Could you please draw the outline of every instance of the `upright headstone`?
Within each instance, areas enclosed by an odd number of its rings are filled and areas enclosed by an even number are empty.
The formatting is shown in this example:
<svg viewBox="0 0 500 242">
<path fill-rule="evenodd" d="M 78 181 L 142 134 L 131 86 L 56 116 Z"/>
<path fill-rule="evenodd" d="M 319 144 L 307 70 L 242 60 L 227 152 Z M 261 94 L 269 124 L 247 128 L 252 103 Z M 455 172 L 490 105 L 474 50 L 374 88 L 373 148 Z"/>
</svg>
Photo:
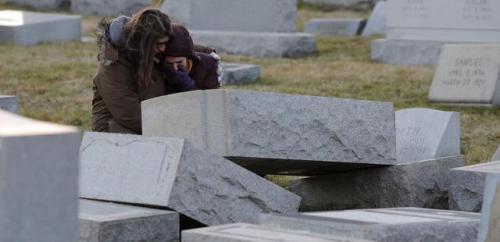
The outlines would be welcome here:
<svg viewBox="0 0 500 242">
<path fill-rule="evenodd" d="M 429 94 L 429 100 L 435 102 L 452 103 L 476 105 L 500 105 L 500 44 L 496 45 L 445 45 L 442 49 L 438 65 Z"/>
<path fill-rule="evenodd" d="M 500 19 L 500 1 L 484 1 L 480 0 L 468 1 L 444 0 L 420 0 L 412 1 L 388 0 L 386 29 L 387 33 L 387 39 L 377 40 L 372 44 L 372 59 L 393 64 L 416 65 L 435 65 L 442 45 L 452 43 L 500 43 L 500 27 L 498 23 Z M 443 9 L 446 9 L 446 14 L 443 14 Z"/>
<path fill-rule="evenodd" d="M 23 5 L 31 7 L 38 10 L 60 10 L 64 7 L 70 5 L 71 1 L 72 0 L 6 0 L 6 3 L 14 4 L 19 5 Z"/>
<path fill-rule="evenodd" d="M 142 102 L 142 120 L 143 134 L 170 137 L 181 137 L 189 140 L 199 147 L 203 147 L 216 154 L 227 158 L 259 174 L 294 174 L 298 175 L 327 174 L 336 171 L 395 164 L 395 133 L 393 108 L 391 103 L 296 95 L 248 91 L 219 89 L 219 90 L 196 91 L 164 96 Z"/>
<path fill-rule="evenodd" d="M 363 31 L 362 36 L 370 36 L 376 34 L 385 34 L 386 32 L 386 14 L 387 2 L 385 1 L 381 1 L 377 2 L 375 7 L 372 12 L 370 17 Z"/>
<path fill-rule="evenodd" d="M 398 110 L 395 115 L 396 125 L 396 141 L 397 159 L 401 162 L 416 161 L 460 155 L 460 113 L 454 112 L 445 112 L 436 110 L 419 108 Z"/>
<path fill-rule="evenodd" d="M 0 109 L 8 111 L 13 113 L 17 113 L 19 108 L 18 109 L 18 104 L 17 97 L 15 96 L 8 96 L 0 95 Z"/>
<path fill-rule="evenodd" d="M 494 161 L 468 166 L 455 168 L 450 170 L 450 195 L 449 199 L 450 209 L 456 210 L 477 212 L 480 211 L 483 200 L 483 194 L 485 182 L 487 174 L 492 173 L 500 174 L 500 161 Z"/>
<path fill-rule="evenodd" d="M 302 33 L 296 33 L 297 0 L 170 0 L 163 2 L 161 9 L 168 14 L 191 29 L 191 34 L 195 43 L 212 47 L 221 53 L 238 54 L 265 57 L 299 57 L 313 54 L 316 50 L 314 35 Z"/>
<path fill-rule="evenodd" d="M 260 218 L 260 224 L 264 226 L 280 229 L 300 230 L 307 232 L 321 233 L 358 239 L 364 239 L 383 242 L 420 241 L 460 241 L 465 242 L 474 241 L 477 236 L 477 231 L 479 226 L 480 214 L 445 210 L 430 209 L 407 207 L 401 208 L 391 208 L 337 211 L 329 211 L 309 213 L 304 213 L 294 216 L 283 216 L 263 214 Z"/>
<path fill-rule="evenodd" d="M 146 7 L 151 5 L 152 0 L 118 0 L 120 1 L 112 0 L 73 0 L 71 3 L 71 11 L 75 13 L 83 14 L 88 15 L 100 15 L 115 16 L 123 14 L 124 15 L 130 15 Z"/>
<path fill-rule="evenodd" d="M 76 41 L 80 41 L 81 37 L 81 16 L 46 13 L 40 13 L 25 11 L 3 10 L 0 13 L 0 43 L 4 43 L 22 45 L 33 45 L 42 42 L 53 42 Z"/>
<path fill-rule="evenodd" d="M 493 242 L 500 241 L 500 174 L 489 174 L 487 177 L 485 191 L 484 190 L 485 198 L 483 202 L 480 225 L 479 231 L 478 242 Z"/>
<path fill-rule="evenodd" d="M 106 202 L 80 199 L 79 204 L 80 236 L 80 242 L 97 242 L 116 241 L 139 242 L 145 241 L 152 242 L 161 242 L 165 241 L 174 242 L 179 242 L 179 214 L 175 212 L 127 205 L 118 204 Z"/>
<path fill-rule="evenodd" d="M 494 161 L 500 161 L 500 145 L 499 145 L 496 151 L 492 157 L 491 160 Z"/>
<path fill-rule="evenodd" d="M 36 121 L 18 116 L 0 109 L 0 233 L 0 241 L 33 242 L 77 242 L 78 236 L 78 150 L 80 142 L 80 134 L 76 128 Z"/>
<path fill-rule="evenodd" d="M 296 213 L 300 201 L 299 197 L 235 164 L 230 161 L 193 146 L 190 142 L 182 139 L 99 133 L 86 133 L 82 141 L 81 152 L 80 194 L 83 198 L 167 207 L 206 225 L 215 225 L 236 222 L 255 222 L 259 213 L 265 212 L 280 213 Z"/>
<path fill-rule="evenodd" d="M 442 209 L 448 209 L 448 194 L 450 187 L 450 177 L 449 172 L 450 168 L 464 166 L 465 162 L 462 156 L 457 157 L 449 157 L 423 161 L 409 162 L 386 167 L 372 168 L 323 176 L 305 178 L 291 181 L 288 190 L 302 197 L 300 211 L 311 211 L 370 208 L 401 207 L 420 207 Z"/>
<path fill-rule="evenodd" d="M 209 241 L 226 242 L 269 242 L 273 241 L 288 242 L 369 242 L 365 240 L 351 239 L 344 237 L 311 233 L 307 233 L 303 231 L 296 231 L 277 229 L 253 224 L 238 223 L 234 224 L 230 224 L 190 230 L 186 230 L 182 232 L 182 242 L 205 242 Z"/>
</svg>

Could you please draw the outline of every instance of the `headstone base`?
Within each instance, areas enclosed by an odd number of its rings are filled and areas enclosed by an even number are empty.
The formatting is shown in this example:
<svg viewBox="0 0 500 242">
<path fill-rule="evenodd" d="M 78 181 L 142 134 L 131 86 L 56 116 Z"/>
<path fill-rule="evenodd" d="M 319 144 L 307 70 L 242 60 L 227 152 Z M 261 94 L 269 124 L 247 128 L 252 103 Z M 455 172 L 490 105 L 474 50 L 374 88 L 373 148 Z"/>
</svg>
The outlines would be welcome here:
<svg viewBox="0 0 500 242">
<path fill-rule="evenodd" d="M 224 71 L 222 82 L 223 85 L 230 84 L 244 84 L 252 82 L 260 78 L 261 70 L 260 66 L 256 65 L 247 64 L 229 63 L 222 63 L 222 67 Z"/>
<path fill-rule="evenodd" d="M 442 46 L 449 43 L 444 42 L 428 41 L 400 40 L 378 39 L 371 42 L 371 59 L 374 61 L 378 61 L 383 63 L 410 66 L 424 65 L 425 66 L 432 66 L 437 64 Z"/>
<path fill-rule="evenodd" d="M 243 32 L 221 31 L 191 31 L 191 35 L 195 43 L 211 47 L 215 49 L 220 53 L 261 57 L 280 57 L 295 58 L 307 56 L 314 54 L 316 50 L 315 36 L 305 33 L 283 33 L 261 32 Z"/>
<path fill-rule="evenodd" d="M 361 33 L 366 23 L 366 19 L 310 19 L 304 27 L 304 32 L 315 34 L 329 35 L 338 36 L 353 37 Z"/>
</svg>

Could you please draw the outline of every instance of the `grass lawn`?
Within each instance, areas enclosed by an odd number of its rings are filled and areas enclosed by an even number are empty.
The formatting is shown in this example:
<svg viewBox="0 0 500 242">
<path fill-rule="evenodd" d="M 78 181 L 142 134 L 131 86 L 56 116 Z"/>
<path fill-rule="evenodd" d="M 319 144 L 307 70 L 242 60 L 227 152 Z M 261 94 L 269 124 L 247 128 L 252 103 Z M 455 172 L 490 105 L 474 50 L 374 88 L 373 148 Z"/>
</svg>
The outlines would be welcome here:
<svg viewBox="0 0 500 242">
<path fill-rule="evenodd" d="M 262 58 L 223 55 L 223 61 L 256 63 L 262 66 L 262 77 L 260 81 L 249 85 L 225 86 L 232 88 L 346 98 L 361 99 L 393 102 L 396 109 L 415 107 L 422 107 L 461 112 L 461 149 L 469 164 L 488 161 L 500 143 L 500 108 L 489 108 L 453 107 L 431 104 L 426 101 L 434 70 L 426 67 L 407 67 L 374 63 L 370 61 L 370 39 L 362 38 L 348 38 L 318 37 L 317 41 L 318 55 L 302 59 Z M 29 47 L 6 45 L 0 45 L 0 94 L 19 96 L 21 114 L 32 118 L 77 126 L 84 130 L 90 130 L 90 116 L 92 92 L 91 87 L 92 78 L 95 72 L 97 46 L 93 43 L 68 43 L 66 44 L 45 44 Z M 298 26 L 300 30 L 307 19 L 315 17 L 329 17 L 368 16 L 363 12 L 325 12 L 307 8 L 300 8 L 298 15 Z M 83 18 L 83 31 L 86 36 L 91 34 L 98 18 L 87 16 Z M 13 9 L 0 1 L 0 9 Z"/>
</svg>

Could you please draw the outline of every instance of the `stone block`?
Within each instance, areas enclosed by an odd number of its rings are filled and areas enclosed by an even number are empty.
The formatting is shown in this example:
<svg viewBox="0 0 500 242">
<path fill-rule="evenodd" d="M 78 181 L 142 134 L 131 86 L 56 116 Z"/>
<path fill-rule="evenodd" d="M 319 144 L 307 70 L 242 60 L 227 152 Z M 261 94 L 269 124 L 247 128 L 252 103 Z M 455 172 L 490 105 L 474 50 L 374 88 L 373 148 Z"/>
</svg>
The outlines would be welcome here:
<svg viewBox="0 0 500 242">
<path fill-rule="evenodd" d="M 71 0 L 6 0 L 6 3 L 20 5 L 28 6 L 38 10 L 60 10 L 66 6 L 69 6 Z"/>
<path fill-rule="evenodd" d="M 500 145 L 499 145 L 495 153 L 492 157 L 491 160 L 494 161 L 498 161 L 496 160 L 500 161 Z"/>
<path fill-rule="evenodd" d="M 179 214 L 175 212 L 163 210 L 144 208 L 127 205 L 81 199 L 79 203 L 80 237 L 80 242 L 128 241 L 129 242 L 139 242 L 143 241 L 154 242 L 161 242 L 165 241 L 174 242 L 179 242 Z"/>
<path fill-rule="evenodd" d="M 281 213 L 285 214 L 296 212 L 300 201 L 299 197 L 227 160 L 195 147 L 189 142 L 182 139 L 99 133 L 85 133 L 82 143 L 81 150 L 80 196 L 83 198 L 167 207 L 208 226 L 236 222 L 255 222 L 259 213 L 264 212 Z"/>
<path fill-rule="evenodd" d="M 391 103 L 272 93 L 237 90 L 218 90 L 196 91 L 159 97 L 142 102 L 143 134 L 185 138 L 217 155 L 223 156 L 259 174 L 287 174 L 291 175 L 328 174 L 337 171 L 356 169 L 374 166 L 390 165 L 396 163 L 395 154 L 395 132 L 393 107 Z"/>
<path fill-rule="evenodd" d="M 205 242 L 209 241 L 226 242 L 267 242 L 272 241 L 295 242 L 367 242 L 366 240 L 350 239 L 343 237 L 329 235 L 325 235 L 300 231 L 295 231 L 278 229 L 252 224 L 236 223 L 238 224 L 231 224 L 191 230 L 186 230 L 182 232 L 182 242 Z"/>
<path fill-rule="evenodd" d="M 443 157 L 456 156 L 460 155 L 460 113 L 456 112 L 445 112 L 431 109 L 415 108 L 397 110 L 395 115 L 396 125 L 396 143 L 397 157 L 398 161 L 403 162 L 416 161 L 432 159 Z"/>
<path fill-rule="evenodd" d="M 448 209 L 448 193 L 450 185 L 449 168 L 463 166 L 465 162 L 462 156 L 423 161 L 404 163 L 388 167 L 374 168 L 323 176 L 313 177 L 291 181 L 289 190 L 302 197 L 300 211 L 311 211 L 368 208 L 401 207 L 420 207 L 444 209 Z"/>
<path fill-rule="evenodd" d="M 371 7 L 373 0 L 303 0 L 303 2 L 308 4 L 313 5 L 319 6 L 326 9 L 343 9 L 364 10 L 368 9 Z"/>
<path fill-rule="evenodd" d="M 329 35 L 338 36 L 353 37 L 361 33 L 366 23 L 366 19 L 356 18 L 358 19 L 312 19 L 306 22 L 304 28 L 304 32 L 315 34 Z"/>
<path fill-rule="evenodd" d="M 407 207 L 401 208 L 393 208 L 335 211 L 331 211 L 311 213 L 305 213 L 295 216 L 280 216 L 264 214 L 260 216 L 260 224 L 264 226 L 281 229 L 299 230 L 309 232 L 335 235 L 358 239 L 364 239 L 382 242 L 394 242 L 411 241 L 415 242 L 438 241 L 458 241 L 467 242 L 476 240 L 478 232 L 480 214 L 454 211 Z"/>
<path fill-rule="evenodd" d="M 146 7 L 151 5 L 151 0 L 122 0 L 118 1 L 112 0 L 73 0 L 71 4 L 71 12 L 87 15 L 115 16 L 123 14 L 124 15 L 130 15 Z"/>
<path fill-rule="evenodd" d="M 27 11 L 1 10 L 0 13 L 0 43 L 14 44 L 19 45 L 33 45 L 42 42 L 53 42 L 76 41 L 81 41 L 81 16 L 29 12 Z"/>
<path fill-rule="evenodd" d="M 468 44 L 464 45 L 447 45 L 443 46 L 429 94 L 429 100 L 433 102 L 452 103 L 463 103 L 471 105 L 500 105 L 500 45 L 477 45 Z"/>
<path fill-rule="evenodd" d="M 80 134 L 76 128 L 37 121 L 21 117 L 9 112 L 0 110 L 0 218 L 0 241 L 31 242 L 76 242 L 78 238 L 78 149 L 80 142 Z"/>
<path fill-rule="evenodd" d="M 490 162 L 474 165 L 456 168 L 450 170 L 450 195 L 449 199 L 450 209 L 457 210 L 478 212 L 480 211 L 483 198 L 483 194 L 486 177 L 488 173 L 500 173 L 500 160 L 495 162 Z"/>
<path fill-rule="evenodd" d="M 493 242 L 500 241 L 500 174 L 487 174 L 486 185 L 484 192 L 484 196 L 485 198 L 482 206 L 482 210 L 480 224 L 479 233 L 477 241 L 480 242 Z"/>
<path fill-rule="evenodd" d="M 282 33 L 260 32 L 242 32 L 220 31 L 200 31 L 196 30 L 190 32 L 195 43 L 211 47 L 217 50 L 218 53 L 222 53 L 240 55 L 245 55 L 259 57 L 283 57 L 294 58 L 308 56 L 316 53 L 316 45 L 314 35 L 303 33 Z"/>
<path fill-rule="evenodd" d="M 421 65 L 428 66 L 432 66 L 437 64 L 441 48 L 446 42 L 424 41 L 402 40 L 378 39 L 371 42 L 371 60 L 384 63 L 411 66 Z"/>
<path fill-rule="evenodd" d="M 190 29 L 197 30 L 232 31 L 255 32 L 296 32 L 297 0 L 193 0 L 168 0 L 163 3 L 161 9 L 168 14 L 184 24 Z"/>
<path fill-rule="evenodd" d="M 0 109 L 8 111 L 14 113 L 18 113 L 18 104 L 17 97 L 15 96 L 8 96 L 0 95 Z"/>
<path fill-rule="evenodd" d="M 445 0 L 436 1 L 432 0 L 404 1 L 398 0 L 388 0 L 387 13 L 387 39 L 412 40 L 454 42 L 491 43 L 496 43 L 500 42 L 500 7 L 500 1 L 467 1 Z M 446 14 L 443 14 L 443 9 L 446 9 Z"/>
<path fill-rule="evenodd" d="M 254 81 L 260 78 L 261 70 L 260 66 L 256 65 L 249 64 L 229 63 L 222 63 L 223 72 L 222 85 L 231 84 L 246 84 Z"/>
<path fill-rule="evenodd" d="M 386 32 L 386 26 L 387 2 L 385 1 L 380 1 L 376 3 L 375 7 L 372 12 L 363 31 L 362 36 L 370 36 L 376 34 L 385 34 Z"/>
</svg>

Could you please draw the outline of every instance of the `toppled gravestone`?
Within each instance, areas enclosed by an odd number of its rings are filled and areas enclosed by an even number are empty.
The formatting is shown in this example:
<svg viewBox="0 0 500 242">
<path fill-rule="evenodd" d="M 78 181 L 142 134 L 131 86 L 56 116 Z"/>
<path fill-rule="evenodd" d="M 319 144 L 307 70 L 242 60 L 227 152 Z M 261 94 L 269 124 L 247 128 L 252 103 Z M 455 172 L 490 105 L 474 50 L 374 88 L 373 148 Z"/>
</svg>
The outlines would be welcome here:
<svg viewBox="0 0 500 242">
<path fill-rule="evenodd" d="M 124 15 L 131 15 L 144 8 L 151 5 L 152 0 L 118 0 L 120 1 L 112 0 L 73 0 L 71 4 L 71 11 L 75 13 L 90 15 L 115 16 L 123 14 Z"/>
<path fill-rule="evenodd" d="M 208 225 L 215 225 L 236 222 L 255 222 L 259 213 L 266 212 L 287 214 L 296 212 L 300 201 L 299 197 L 229 161 L 206 151 L 195 147 L 192 143 L 183 139 L 100 133 L 85 133 L 82 143 L 81 150 L 80 196 L 84 198 L 168 207 L 201 223 Z"/>
<path fill-rule="evenodd" d="M 416 108 L 397 110 L 395 115 L 396 125 L 396 140 L 397 160 L 403 162 L 424 160 L 452 156 L 456 156 L 460 155 L 460 113 L 456 112 L 447 112 L 430 109 Z"/>
<path fill-rule="evenodd" d="M 3 43 L 19 45 L 34 45 L 41 42 L 56 42 L 77 41 L 81 40 L 81 16 L 46 13 L 41 13 L 25 11 L 9 10 L 2 10 L 0 13 L 0 43 Z"/>
<path fill-rule="evenodd" d="M 17 113 L 19 108 L 18 105 L 17 97 L 15 96 L 10 96 L 0 95 L 0 109 L 8 111 L 13 113 Z"/>
<path fill-rule="evenodd" d="M 363 31 L 362 36 L 370 36 L 376 34 L 385 34 L 386 32 L 386 14 L 387 2 L 385 1 L 381 1 L 377 2 L 371 14 Z"/>
<path fill-rule="evenodd" d="M 71 5 L 71 0 L 6 0 L 6 3 L 14 4 L 19 5 L 23 5 L 31 7 L 38 10 L 60 10 L 67 6 Z"/>
<path fill-rule="evenodd" d="M 302 198 L 300 211 L 311 211 L 367 208 L 402 207 L 419 207 L 443 209 L 448 209 L 448 193 L 450 185 L 449 168 L 463 166 L 465 162 L 462 156 L 449 157 L 432 160 L 410 162 L 387 167 L 373 168 L 356 171 L 307 178 L 291 181 L 288 189 Z"/>
<path fill-rule="evenodd" d="M 488 174 L 486 181 L 486 186 L 484 191 L 485 197 L 483 204 L 482 209 L 479 232 L 477 242 L 491 242 L 500 241 L 500 174 Z"/>
<path fill-rule="evenodd" d="M 298 175 L 327 174 L 331 172 L 395 164 L 395 132 L 393 107 L 391 103 L 296 95 L 236 90 L 220 90 L 194 91 L 160 97 L 142 102 L 142 120 L 143 134 L 170 137 L 183 137 L 199 147 L 204 147 L 213 153 L 227 158 L 259 174 L 291 174 Z"/>
<path fill-rule="evenodd" d="M 406 1 L 394 0 L 387 0 L 387 6 L 386 39 L 377 40 L 372 43 L 372 60 L 380 61 L 385 63 L 407 65 L 426 65 L 431 66 L 437 63 L 440 50 L 444 44 L 465 43 L 498 43 L 500 39 L 500 28 L 497 24 L 500 20 L 500 1 L 465 1 L 445 0 L 438 1 L 432 0 Z M 443 15 L 442 10 L 446 9 L 447 14 Z"/>
<path fill-rule="evenodd" d="M 408 207 L 401 208 L 391 208 L 335 211 L 331 211 L 308 213 L 304 213 L 295 216 L 261 215 L 260 220 L 260 224 L 267 227 L 282 229 L 298 230 L 310 232 L 327 234 L 359 239 L 366 239 L 381 242 L 392 242 L 411 241 L 415 242 L 438 241 L 460 241 L 464 242 L 475 241 L 478 233 L 480 214 L 475 213 Z"/>
<path fill-rule="evenodd" d="M 179 242 L 179 214 L 175 212 L 140 207 L 92 200 L 80 199 L 78 216 L 80 221 L 80 242 L 95 242 L 116 241 L 139 242 L 143 241 L 154 242 L 159 242 L 164 241 L 175 242 Z"/>
<path fill-rule="evenodd" d="M 445 45 L 442 49 L 438 64 L 429 93 L 429 100 L 433 102 L 437 102 L 453 104 L 461 104 L 483 106 L 487 106 L 500 105 L 500 44 L 476 45 L 468 44 L 466 45 Z"/>
<path fill-rule="evenodd" d="M 313 233 L 307 233 L 303 231 L 295 231 L 272 228 L 251 224 L 238 223 L 236 224 L 230 224 L 191 230 L 184 230 L 182 233 L 182 242 L 204 242 L 208 241 L 241 242 L 264 242 L 275 241 L 298 242 L 369 242 L 365 240 L 351 239 L 339 236 L 325 235 Z"/>
<path fill-rule="evenodd" d="M 212 47 L 220 53 L 255 56 L 260 57 L 288 57 L 293 58 L 311 55 L 316 52 L 315 35 L 296 32 L 297 0 L 171 0 L 167 0 L 161 6 L 162 10 L 188 27 L 195 43 Z"/>
<path fill-rule="evenodd" d="M 0 241 L 33 242 L 76 242 L 78 237 L 78 221 L 77 217 L 78 207 L 78 149 L 80 142 L 80 134 L 76 128 L 37 121 L 21 117 L 9 112 L 0 110 L 0 209 Z"/>
<path fill-rule="evenodd" d="M 480 211 L 483 200 L 483 194 L 487 173 L 495 173 L 500 174 L 500 161 L 495 161 L 480 164 L 456 168 L 450 170 L 450 195 L 449 199 L 450 209 L 456 210 L 477 212 Z"/>
<path fill-rule="evenodd" d="M 223 75 L 221 83 L 222 85 L 231 84 L 244 84 L 252 82 L 260 78 L 261 70 L 260 66 L 256 65 L 249 64 L 229 63 L 222 63 Z"/>
<path fill-rule="evenodd" d="M 357 18 L 351 19 L 339 19 L 331 18 L 329 19 L 312 19 L 307 21 L 304 27 L 304 32 L 315 34 L 327 35 L 338 36 L 353 37 L 361 33 L 366 23 L 366 19 Z"/>
</svg>

